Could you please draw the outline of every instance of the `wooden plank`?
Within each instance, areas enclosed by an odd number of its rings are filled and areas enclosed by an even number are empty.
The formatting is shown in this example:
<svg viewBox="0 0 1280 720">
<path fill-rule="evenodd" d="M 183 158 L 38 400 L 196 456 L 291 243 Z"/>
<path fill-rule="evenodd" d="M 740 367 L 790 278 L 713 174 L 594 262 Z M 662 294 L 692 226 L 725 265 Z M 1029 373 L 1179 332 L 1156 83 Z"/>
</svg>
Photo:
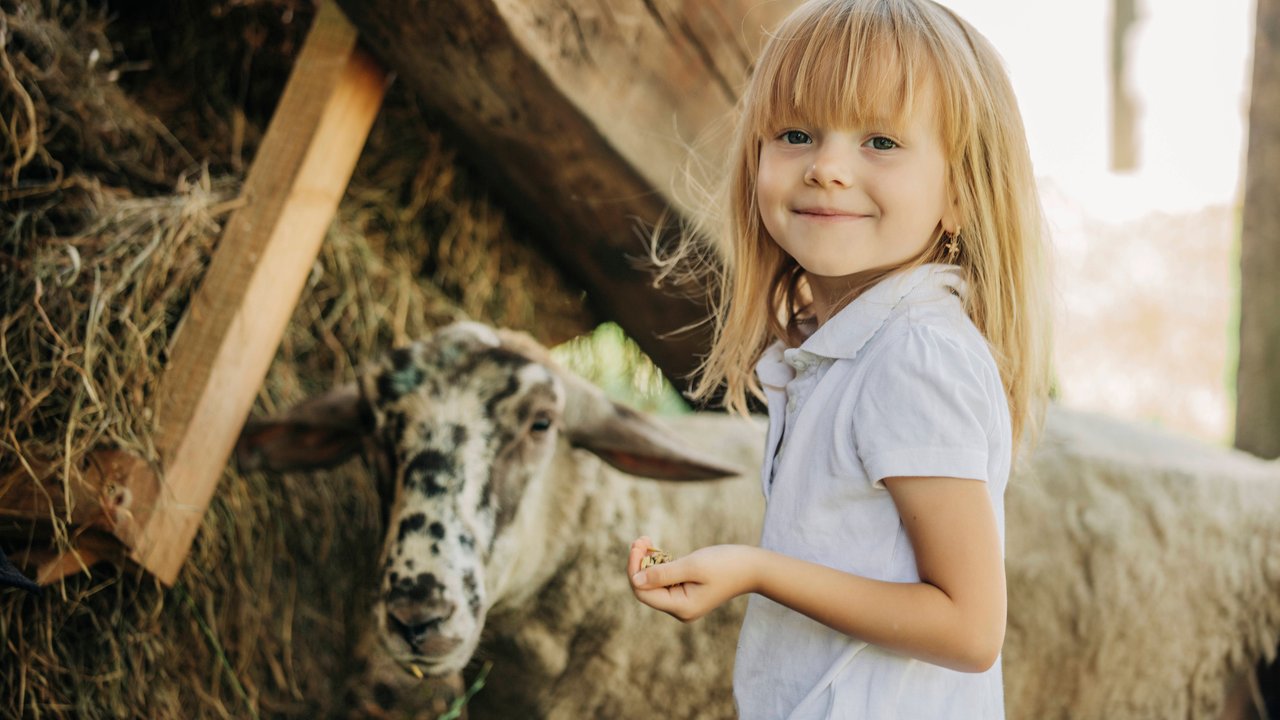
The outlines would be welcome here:
<svg viewBox="0 0 1280 720">
<path fill-rule="evenodd" d="M 437 113 L 460 146 L 464 159 L 486 178 L 506 205 L 585 289 L 599 314 L 618 321 L 679 387 L 708 345 L 707 332 L 666 338 L 667 333 L 703 318 L 707 311 L 698 288 L 653 289 L 650 274 L 634 265 L 645 249 L 636 232 L 637 221 L 652 224 L 668 206 L 688 212 L 672 190 L 691 145 L 699 156 L 712 161 L 722 156 L 730 112 L 764 32 L 796 4 L 793 0 L 770 3 L 747 0 L 446 0 L 407 4 L 392 0 L 338 0 L 374 50 Z"/>
<path fill-rule="evenodd" d="M 333 4 L 325 1 L 320 8 L 242 190 L 244 205 L 231 217 L 174 344 L 161 386 L 162 400 L 157 410 L 158 448 L 164 469 L 161 496 L 130 557 L 165 583 L 174 582 L 243 424 L 267 371 L 380 106 L 388 79 L 377 63 L 356 47 L 356 31 Z"/>
<path fill-rule="evenodd" d="M 23 541 L 27 547 L 12 557 L 14 562 L 34 572 L 37 584 L 50 584 L 70 574 L 86 570 L 100 560 L 123 561 L 129 548 L 137 544 L 142 529 L 149 520 L 159 488 L 159 478 L 145 459 L 119 450 L 98 450 L 71 467 L 65 483 L 55 480 L 64 470 L 62 463 L 45 463 L 19 468 L 0 478 L 0 536 Z M 66 536 L 59 538 L 54 535 L 65 530 Z"/>
<path fill-rule="evenodd" d="M 123 545 L 132 547 L 138 543 L 142 529 L 149 520 L 159 489 L 159 480 L 151 467 L 144 459 L 119 450 L 101 450 L 90 454 L 83 462 L 71 467 L 66 483 L 54 480 L 64 469 L 60 462 L 19 468 L 0 478 L 0 534 L 12 537 L 14 528 L 24 528 L 21 533 L 30 534 L 25 528 L 34 522 L 51 528 L 55 518 L 65 522 L 72 533 L 94 529 L 113 536 Z"/>
<path fill-rule="evenodd" d="M 126 548 L 112 535 L 91 529 L 83 529 L 74 536 L 72 544 L 61 550 L 58 546 L 43 547 L 31 546 L 14 554 L 11 559 L 18 565 L 34 570 L 34 583 L 44 586 L 52 584 L 68 576 L 88 571 L 99 562 L 108 561 L 120 564 L 125 561 Z"/>
</svg>

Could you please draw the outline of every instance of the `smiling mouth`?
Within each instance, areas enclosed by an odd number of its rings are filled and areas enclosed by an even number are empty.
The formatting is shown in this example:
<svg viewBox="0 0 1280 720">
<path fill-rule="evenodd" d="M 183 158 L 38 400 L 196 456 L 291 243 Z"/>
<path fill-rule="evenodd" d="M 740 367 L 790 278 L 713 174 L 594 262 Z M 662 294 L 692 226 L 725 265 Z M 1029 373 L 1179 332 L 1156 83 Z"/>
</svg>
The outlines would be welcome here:
<svg viewBox="0 0 1280 720">
<path fill-rule="evenodd" d="M 792 210 L 793 213 L 805 218 L 819 220 L 830 220 L 834 221 L 845 220 L 855 220 L 867 218 L 869 215 L 859 213 L 828 209 L 818 208 L 798 208 Z"/>
</svg>

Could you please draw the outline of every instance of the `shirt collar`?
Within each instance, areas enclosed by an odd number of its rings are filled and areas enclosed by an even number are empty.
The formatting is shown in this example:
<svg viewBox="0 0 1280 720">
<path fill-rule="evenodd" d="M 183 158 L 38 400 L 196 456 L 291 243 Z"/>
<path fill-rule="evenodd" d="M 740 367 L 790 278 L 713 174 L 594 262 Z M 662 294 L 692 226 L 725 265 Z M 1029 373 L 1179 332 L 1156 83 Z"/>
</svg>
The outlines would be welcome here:
<svg viewBox="0 0 1280 720">
<path fill-rule="evenodd" d="M 902 272 L 895 273 L 881 280 L 843 308 L 809 336 L 797 350 L 788 350 L 780 340 L 768 347 L 755 367 L 762 384 L 783 388 L 794 375 L 794 369 L 783 352 L 793 356 L 809 354 L 830 359 L 852 359 L 880 329 L 903 300 L 909 298 L 913 301 L 935 299 L 951 295 L 964 297 L 967 287 L 959 267 L 946 264 L 928 264 Z"/>
<path fill-rule="evenodd" d="M 766 390 L 779 390 L 785 387 L 794 376 L 794 369 L 785 362 L 784 355 L 785 346 L 782 341 L 774 341 L 764 352 L 756 365 L 756 372 L 761 383 Z"/>
</svg>

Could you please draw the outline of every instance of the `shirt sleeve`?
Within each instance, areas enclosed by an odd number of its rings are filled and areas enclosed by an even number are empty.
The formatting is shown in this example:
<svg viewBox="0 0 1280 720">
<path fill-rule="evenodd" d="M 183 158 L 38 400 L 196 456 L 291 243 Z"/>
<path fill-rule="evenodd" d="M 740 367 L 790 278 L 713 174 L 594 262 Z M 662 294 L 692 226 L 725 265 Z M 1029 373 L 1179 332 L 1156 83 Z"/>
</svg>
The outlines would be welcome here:
<svg viewBox="0 0 1280 720">
<path fill-rule="evenodd" d="M 989 430 L 993 416 L 992 382 L 999 383 L 992 360 L 978 355 L 936 329 L 924 326 L 909 328 L 873 360 L 853 411 L 853 436 L 856 452 L 874 486 L 884 488 L 883 478 L 900 476 L 951 477 L 988 481 Z"/>
</svg>

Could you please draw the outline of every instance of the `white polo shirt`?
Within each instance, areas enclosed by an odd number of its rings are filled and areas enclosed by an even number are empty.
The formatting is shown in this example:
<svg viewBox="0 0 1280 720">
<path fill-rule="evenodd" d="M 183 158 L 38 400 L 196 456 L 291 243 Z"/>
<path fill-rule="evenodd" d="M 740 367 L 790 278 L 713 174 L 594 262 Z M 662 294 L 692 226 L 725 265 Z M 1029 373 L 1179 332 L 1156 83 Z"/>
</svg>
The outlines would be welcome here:
<svg viewBox="0 0 1280 720">
<path fill-rule="evenodd" d="M 913 549 L 882 478 L 898 476 L 960 477 L 986 481 L 1003 543 L 1004 523 L 1003 497 L 1010 466 L 1011 428 L 1006 397 L 988 344 L 964 311 L 959 297 L 967 290 L 958 267 L 932 264 L 890 276 L 862 294 L 813 333 L 798 349 L 770 346 L 756 367 L 768 401 L 769 428 L 761 478 L 767 503 L 761 541 L 764 548 L 873 579 L 898 582 L 919 582 Z M 742 720 L 805 720 L 821 718 L 968 720 L 1004 717 L 1000 661 L 983 674 L 961 673 L 881 649 L 834 630 L 759 595 L 752 594 L 740 635 L 734 673 L 734 696 Z"/>
</svg>

